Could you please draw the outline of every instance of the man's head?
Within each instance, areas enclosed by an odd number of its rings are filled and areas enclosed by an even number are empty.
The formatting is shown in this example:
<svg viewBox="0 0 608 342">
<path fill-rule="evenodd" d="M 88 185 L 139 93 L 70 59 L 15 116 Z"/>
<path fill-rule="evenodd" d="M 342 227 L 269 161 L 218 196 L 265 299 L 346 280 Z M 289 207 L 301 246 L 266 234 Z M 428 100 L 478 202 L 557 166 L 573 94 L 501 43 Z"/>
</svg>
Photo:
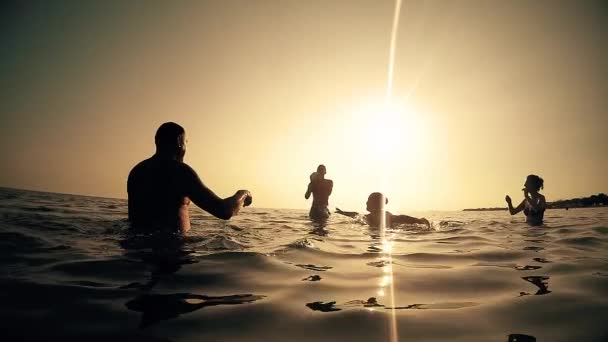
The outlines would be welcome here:
<svg viewBox="0 0 608 342">
<path fill-rule="evenodd" d="M 373 192 L 375 193 L 370 194 L 366 203 L 367 209 L 370 212 L 381 210 L 383 210 L 384 206 L 388 203 L 388 198 L 386 198 L 383 194 L 378 192 Z"/>
<path fill-rule="evenodd" d="M 176 157 L 181 161 L 185 155 L 186 149 L 186 137 L 184 128 L 173 122 L 166 122 L 161 125 L 156 132 L 155 139 L 157 154 L 161 154 Z"/>
<path fill-rule="evenodd" d="M 317 173 L 321 175 L 325 175 L 326 173 L 326 169 L 325 165 L 321 164 L 317 167 Z"/>
</svg>

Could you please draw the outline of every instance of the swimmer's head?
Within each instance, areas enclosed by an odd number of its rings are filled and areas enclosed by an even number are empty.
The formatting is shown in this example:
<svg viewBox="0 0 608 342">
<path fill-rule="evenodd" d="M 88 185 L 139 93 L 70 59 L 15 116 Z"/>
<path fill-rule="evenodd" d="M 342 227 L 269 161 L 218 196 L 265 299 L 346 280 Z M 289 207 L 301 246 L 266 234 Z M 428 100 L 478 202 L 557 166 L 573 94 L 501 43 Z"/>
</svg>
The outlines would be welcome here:
<svg viewBox="0 0 608 342">
<path fill-rule="evenodd" d="M 539 190 L 543 188 L 544 183 L 543 179 L 536 175 L 528 175 L 525 182 L 524 187 L 530 191 L 538 192 Z"/>
<path fill-rule="evenodd" d="M 186 150 L 186 137 L 184 128 L 173 122 L 166 122 L 159 127 L 155 136 L 155 141 L 157 152 L 177 157 L 179 160 L 183 160 Z"/>
<path fill-rule="evenodd" d="M 388 204 L 388 198 L 386 198 L 383 194 L 378 192 L 373 192 L 375 193 L 370 194 L 367 201 L 366 205 L 369 212 L 381 210 L 384 208 L 384 205 Z"/>
<path fill-rule="evenodd" d="M 317 173 L 321 175 L 325 175 L 326 173 L 326 169 L 325 165 L 321 164 L 317 167 Z"/>
</svg>

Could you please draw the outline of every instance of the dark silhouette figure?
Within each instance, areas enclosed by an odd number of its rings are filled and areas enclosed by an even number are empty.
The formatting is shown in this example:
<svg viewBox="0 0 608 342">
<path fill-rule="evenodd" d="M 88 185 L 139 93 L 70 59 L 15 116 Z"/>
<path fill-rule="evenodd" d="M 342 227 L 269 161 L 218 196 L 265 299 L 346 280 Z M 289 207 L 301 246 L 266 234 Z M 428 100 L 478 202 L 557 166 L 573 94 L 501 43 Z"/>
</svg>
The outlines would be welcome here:
<svg viewBox="0 0 608 342">
<path fill-rule="evenodd" d="M 369 195 L 366 205 L 366 207 L 369 212 L 370 213 L 363 216 L 364 220 L 372 227 L 380 227 L 382 224 L 381 220 L 384 212 L 385 221 L 384 223 L 385 227 L 389 227 L 400 224 L 426 224 L 430 229 L 430 224 L 428 220 L 424 218 L 417 218 L 404 215 L 396 215 L 384 210 L 384 206 L 388 203 L 388 199 L 381 193 L 375 192 Z M 336 207 L 336 213 L 354 218 L 361 215 L 359 213 L 344 211 Z"/>
<path fill-rule="evenodd" d="M 202 209 L 219 218 L 226 220 L 237 214 L 241 207 L 251 204 L 252 200 L 251 194 L 246 190 L 239 190 L 233 196 L 223 199 L 217 196 L 213 191 L 206 187 L 192 168 L 183 162 L 187 143 L 185 131 L 181 126 L 172 122 L 168 122 L 161 125 L 158 129 L 155 136 L 156 152 L 152 157 L 141 162 L 132 169 L 129 175 L 127 183 L 129 219 L 133 228 L 146 231 L 163 230 L 187 232 L 190 228 L 188 209 L 191 200 Z"/>
<path fill-rule="evenodd" d="M 312 193 L 313 197 L 313 202 L 309 213 L 309 217 L 314 220 L 325 220 L 330 216 L 330 212 L 328 208 L 328 200 L 333 188 L 333 180 L 325 179 L 326 167 L 322 164 L 317 167 L 317 171 L 310 175 L 310 182 L 304 197 L 308 199 Z"/>
<path fill-rule="evenodd" d="M 522 190 L 524 194 L 524 199 L 518 206 L 514 208 L 510 196 L 506 195 L 505 199 L 508 205 L 509 211 L 511 215 L 514 215 L 522 211 L 523 211 L 526 217 L 526 222 L 531 225 L 541 225 L 543 222 L 544 212 L 547 206 L 545 197 L 538 192 L 543 188 L 544 183 L 543 179 L 536 175 L 528 175 L 526 181 Z"/>
</svg>

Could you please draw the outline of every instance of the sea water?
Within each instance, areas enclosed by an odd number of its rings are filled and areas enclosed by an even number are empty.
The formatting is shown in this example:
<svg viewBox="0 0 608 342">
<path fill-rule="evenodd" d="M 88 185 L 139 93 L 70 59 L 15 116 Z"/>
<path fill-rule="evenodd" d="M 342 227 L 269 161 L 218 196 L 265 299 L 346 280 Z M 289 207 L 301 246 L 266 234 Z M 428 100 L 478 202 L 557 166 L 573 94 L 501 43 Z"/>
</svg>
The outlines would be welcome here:
<svg viewBox="0 0 608 342">
<path fill-rule="evenodd" d="M 129 235 L 126 200 L 27 191 L 0 188 L 0 316 L 2 340 L 35 339 L 218 341 L 389 341 L 392 321 L 398 341 L 608 341 L 608 208 L 549 210 L 543 227 L 529 227 L 521 215 L 512 217 L 506 212 L 422 212 L 432 223 L 431 231 L 420 227 L 401 227 L 380 232 L 352 219 L 334 214 L 326 224 L 316 224 L 307 219 L 307 210 L 290 210 L 247 208 L 229 222 L 216 219 L 196 208 L 191 208 L 192 229 L 185 238 L 164 235 L 145 236 Z"/>
</svg>

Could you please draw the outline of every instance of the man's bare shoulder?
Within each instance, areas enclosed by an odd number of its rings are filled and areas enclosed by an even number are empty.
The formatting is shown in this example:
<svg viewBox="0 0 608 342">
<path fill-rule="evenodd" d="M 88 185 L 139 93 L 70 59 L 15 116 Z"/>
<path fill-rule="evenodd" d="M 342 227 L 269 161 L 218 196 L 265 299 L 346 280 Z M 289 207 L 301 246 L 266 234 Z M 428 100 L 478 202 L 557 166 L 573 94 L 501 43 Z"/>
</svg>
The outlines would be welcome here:
<svg viewBox="0 0 608 342">
<path fill-rule="evenodd" d="M 196 172 L 192 167 L 187 164 L 183 162 L 178 162 L 177 168 L 178 168 L 187 176 L 193 176 L 198 178 L 198 176 Z"/>
<path fill-rule="evenodd" d="M 156 175 L 160 176 L 161 175 L 167 176 L 172 174 L 180 178 L 186 177 L 190 178 L 194 177 L 198 177 L 192 167 L 181 161 L 175 160 L 163 160 L 152 157 L 137 163 L 129 173 L 129 180 L 132 181 L 141 177 L 145 178 Z"/>
</svg>

